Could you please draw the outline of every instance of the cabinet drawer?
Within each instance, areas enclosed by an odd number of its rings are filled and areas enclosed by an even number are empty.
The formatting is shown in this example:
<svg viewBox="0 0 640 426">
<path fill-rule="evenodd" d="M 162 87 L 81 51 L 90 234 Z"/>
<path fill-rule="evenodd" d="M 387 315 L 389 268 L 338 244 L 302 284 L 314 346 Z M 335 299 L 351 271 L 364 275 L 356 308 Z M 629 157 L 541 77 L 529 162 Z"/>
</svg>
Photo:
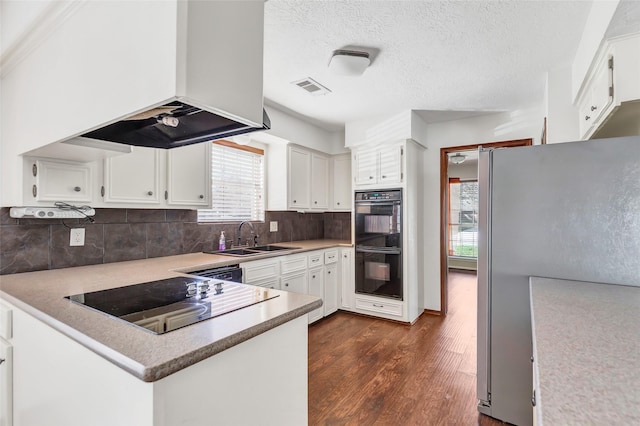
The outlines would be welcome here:
<svg viewBox="0 0 640 426">
<path fill-rule="evenodd" d="M 323 265 L 324 258 L 322 252 L 318 253 L 314 253 L 309 255 L 309 268 L 311 268 Z"/>
<path fill-rule="evenodd" d="M 338 260 L 338 254 L 337 250 L 329 250 L 331 251 L 326 251 L 324 254 L 324 262 L 325 264 L 329 264 L 336 263 Z"/>
<path fill-rule="evenodd" d="M 366 310 L 370 311 L 383 313 L 396 316 L 402 317 L 403 311 L 403 307 L 401 303 L 397 303 L 385 301 L 374 301 L 366 299 L 363 299 L 356 297 L 356 309 Z"/>
<path fill-rule="evenodd" d="M 241 264 L 243 271 L 243 282 L 247 284 L 253 284 L 265 280 L 276 278 L 280 275 L 280 264 L 279 260 L 270 260 L 266 261 L 246 262 Z"/>
<path fill-rule="evenodd" d="M 307 255 L 301 255 L 297 256 L 288 256 L 281 260 L 281 275 L 287 274 L 293 272 L 305 270 L 307 269 Z"/>
</svg>

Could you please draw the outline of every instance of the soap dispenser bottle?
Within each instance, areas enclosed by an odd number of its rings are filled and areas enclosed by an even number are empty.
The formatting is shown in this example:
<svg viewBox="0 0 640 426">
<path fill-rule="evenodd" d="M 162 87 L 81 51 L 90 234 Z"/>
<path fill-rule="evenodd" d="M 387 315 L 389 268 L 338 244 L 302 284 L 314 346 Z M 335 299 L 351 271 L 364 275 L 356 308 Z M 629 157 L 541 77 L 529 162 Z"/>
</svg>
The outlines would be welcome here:
<svg viewBox="0 0 640 426">
<path fill-rule="evenodd" d="M 221 231 L 221 233 L 219 241 L 219 248 L 218 246 L 219 251 L 221 251 L 226 249 L 226 241 L 224 233 L 224 231 Z"/>
</svg>

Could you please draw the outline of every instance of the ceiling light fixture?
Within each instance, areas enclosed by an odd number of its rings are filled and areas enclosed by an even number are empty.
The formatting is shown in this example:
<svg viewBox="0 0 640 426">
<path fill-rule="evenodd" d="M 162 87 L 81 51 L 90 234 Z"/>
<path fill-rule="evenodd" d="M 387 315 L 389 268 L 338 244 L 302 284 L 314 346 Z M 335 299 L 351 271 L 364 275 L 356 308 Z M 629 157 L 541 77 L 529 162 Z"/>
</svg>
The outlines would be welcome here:
<svg viewBox="0 0 640 426">
<path fill-rule="evenodd" d="M 466 155 L 460 154 L 461 153 L 456 153 L 456 154 L 449 157 L 450 161 L 454 164 L 459 164 L 463 163 L 466 159 Z"/>
<path fill-rule="evenodd" d="M 357 76 L 362 75 L 371 62 L 369 57 L 369 53 L 360 51 L 348 50 L 335 50 L 333 53 L 329 63 L 329 69 L 333 74 L 345 76 Z"/>
</svg>

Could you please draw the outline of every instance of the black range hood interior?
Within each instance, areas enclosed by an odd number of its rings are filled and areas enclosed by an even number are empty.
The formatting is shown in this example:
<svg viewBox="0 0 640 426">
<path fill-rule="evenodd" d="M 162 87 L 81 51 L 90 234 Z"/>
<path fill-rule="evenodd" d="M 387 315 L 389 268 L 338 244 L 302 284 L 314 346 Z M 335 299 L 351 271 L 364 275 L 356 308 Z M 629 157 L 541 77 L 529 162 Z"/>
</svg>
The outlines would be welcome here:
<svg viewBox="0 0 640 426">
<path fill-rule="evenodd" d="M 271 122 L 263 108 L 263 127 L 255 127 L 176 101 L 174 101 L 146 112 L 136 115 L 82 135 L 87 138 L 102 140 L 136 146 L 167 149 L 226 138 L 237 135 L 271 129 Z"/>
</svg>

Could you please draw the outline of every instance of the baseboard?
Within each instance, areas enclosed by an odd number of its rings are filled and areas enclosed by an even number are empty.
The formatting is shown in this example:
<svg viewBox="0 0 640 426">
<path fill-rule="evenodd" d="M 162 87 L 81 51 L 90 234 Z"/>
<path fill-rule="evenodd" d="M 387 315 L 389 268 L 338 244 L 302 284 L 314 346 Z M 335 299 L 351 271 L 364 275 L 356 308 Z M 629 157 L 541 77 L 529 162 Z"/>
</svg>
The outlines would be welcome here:
<svg viewBox="0 0 640 426">
<path fill-rule="evenodd" d="M 441 316 L 441 312 L 436 310 L 424 309 L 424 313 L 429 315 L 440 316 Z"/>
</svg>

